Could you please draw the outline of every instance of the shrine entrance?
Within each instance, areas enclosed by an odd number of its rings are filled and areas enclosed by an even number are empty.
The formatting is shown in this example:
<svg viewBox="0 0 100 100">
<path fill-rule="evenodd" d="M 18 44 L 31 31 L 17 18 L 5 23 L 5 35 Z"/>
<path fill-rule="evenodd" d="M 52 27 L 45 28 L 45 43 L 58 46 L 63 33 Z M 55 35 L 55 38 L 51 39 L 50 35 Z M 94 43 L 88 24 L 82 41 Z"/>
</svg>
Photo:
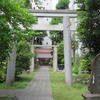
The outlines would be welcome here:
<svg viewBox="0 0 100 100">
<path fill-rule="evenodd" d="M 76 11 L 72 10 L 35 10 L 31 9 L 30 12 L 34 16 L 39 18 L 40 17 L 45 18 L 43 17 L 48 18 L 49 16 L 49 18 L 53 17 L 58 18 L 56 17 L 64 19 L 63 20 L 63 24 L 53 25 L 47 25 L 39 24 L 35 24 L 31 27 L 29 28 L 31 29 L 36 30 L 40 30 L 43 31 L 41 30 L 51 31 L 49 30 L 54 31 L 63 31 L 64 48 L 64 57 L 65 73 L 65 79 L 67 86 L 71 86 L 72 84 L 72 69 L 71 54 L 71 35 L 70 31 L 72 30 L 76 30 L 75 23 L 70 23 L 70 19 L 73 18 L 77 18 L 77 16 Z M 12 52 L 12 54 L 10 54 L 10 59 L 12 60 L 8 61 L 8 65 L 7 78 L 7 80 L 8 78 L 7 83 L 10 83 L 14 78 L 13 76 L 14 74 L 15 64 L 16 51 L 15 46 Z M 57 45 L 51 45 L 52 48 L 53 46 L 53 53 L 54 51 L 53 58 L 53 69 L 55 73 L 57 70 Z M 31 61 L 30 71 L 32 71 L 33 73 L 34 69 L 34 56 Z M 31 45 L 30 48 L 31 46 L 31 52 L 34 53 L 34 49 L 35 45 Z M 51 47 L 48 45 L 44 45 L 42 46 L 47 46 Z M 12 76 L 12 74 L 9 73 L 13 73 L 13 74 Z M 10 70 L 11 69 L 13 70 Z"/>
<path fill-rule="evenodd" d="M 52 58 L 53 60 L 53 56 L 51 54 L 52 50 L 53 51 L 51 47 L 51 49 L 47 48 L 43 49 L 44 48 L 39 48 L 35 50 L 37 53 L 36 59 L 38 59 L 35 61 L 39 61 L 39 65 L 42 66 L 49 66 L 49 64 L 51 60 Z"/>
<path fill-rule="evenodd" d="M 42 66 L 49 66 L 49 64 L 51 59 L 49 58 L 39 58 L 39 65 Z"/>
<path fill-rule="evenodd" d="M 44 31 L 42 30 L 49 31 L 63 31 L 64 48 L 64 57 L 65 73 L 65 80 L 67 85 L 70 86 L 72 85 L 72 70 L 71 55 L 71 35 L 70 31 L 72 30 L 76 30 L 75 23 L 70 23 L 70 18 L 77 18 L 77 16 L 76 11 L 70 10 L 35 10 L 31 9 L 30 11 L 32 15 L 33 14 L 35 17 L 42 18 L 51 18 L 53 17 L 58 18 L 62 18 L 63 20 L 63 24 L 53 25 L 45 25 L 42 23 L 34 24 L 32 27 L 32 29 L 37 30 Z M 54 47 L 53 65 L 53 71 L 56 72 L 57 72 L 57 48 Z M 33 72 L 34 67 L 33 60 L 32 61 L 31 69 Z M 34 48 L 34 45 L 31 45 L 31 49 Z M 33 57 L 32 59 L 34 59 Z"/>
<path fill-rule="evenodd" d="M 57 72 L 57 65 L 58 67 L 57 60 L 57 47 L 59 46 L 55 45 L 30 45 L 31 49 L 31 51 L 34 55 L 35 51 L 38 52 L 37 56 L 36 57 L 37 59 L 41 59 L 41 65 L 43 65 L 43 63 L 46 64 L 48 65 L 46 61 L 46 59 L 49 63 L 51 58 L 53 61 L 53 72 Z M 30 72 L 33 72 L 34 71 L 35 59 L 36 58 L 32 57 L 31 62 L 30 68 Z M 36 47 L 40 48 L 43 47 L 41 48 L 46 47 L 44 48 L 48 47 L 46 48 L 50 47 L 53 49 L 35 49 Z M 51 55 L 51 52 L 53 52 L 53 55 Z M 43 62 L 43 61 L 44 61 L 45 62 Z M 40 63 L 40 62 L 39 61 L 39 63 Z"/>
</svg>

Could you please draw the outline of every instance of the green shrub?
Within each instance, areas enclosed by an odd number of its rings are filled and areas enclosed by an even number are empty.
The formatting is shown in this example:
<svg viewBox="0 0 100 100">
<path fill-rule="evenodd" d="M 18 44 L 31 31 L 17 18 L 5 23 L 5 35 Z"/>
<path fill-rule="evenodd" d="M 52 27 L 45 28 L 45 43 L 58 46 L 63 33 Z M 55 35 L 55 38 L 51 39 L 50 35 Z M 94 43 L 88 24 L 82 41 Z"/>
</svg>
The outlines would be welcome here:
<svg viewBox="0 0 100 100">
<path fill-rule="evenodd" d="M 88 83 L 90 78 L 90 74 L 82 73 L 84 74 L 73 74 L 73 77 L 76 81 L 76 83 L 78 79 L 79 81 L 77 82 L 82 83 L 84 82 L 82 81 L 86 81 L 86 83 Z"/>
<path fill-rule="evenodd" d="M 5 73 L 2 71 L 0 71 L 0 82 L 1 82 L 5 81 L 6 77 Z"/>
<path fill-rule="evenodd" d="M 17 45 L 18 51 L 17 49 L 16 60 L 16 75 L 20 75 L 22 72 L 22 71 L 26 70 L 24 71 L 29 70 L 29 67 L 31 62 L 30 62 L 33 55 L 30 50 L 30 43 L 24 40 L 25 41 L 20 41 Z"/>
<path fill-rule="evenodd" d="M 64 42 L 62 41 L 57 45 L 59 45 L 58 50 L 58 63 L 60 64 L 64 64 Z"/>
<path fill-rule="evenodd" d="M 6 77 L 7 66 L 6 68 L 7 64 L 7 62 L 6 61 L 2 61 L 2 63 L 0 65 L 0 82 L 1 82 L 5 81 Z"/>
<path fill-rule="evenodd" d="M 80 56 L 77 54 L 75 57 L 76 61 L 72 63 L 74 64 L 73 65 L 72 72 L 76 74 L 80 71 L 90 71 L 91 61 L 93 58 L 93 57 L 88 54 L 90 53 L 85 53 L 87 54 L 84 54 Z"/>
<path fill-rule="evenodd" d="M 90 53 L 85 53 L 87 54 L 82 55 L 80 61 L 81 69 L 82 71 L 87 70 L 85 71 L 90 71 L 91 62 L 93 58 L 94 57 L 89 54 Z"/>
<path fill-rule="evenodd" d="M 53 66 L 53 62 L 52 59 L 49 63 L 50 66 Z"/>
<path fill-rule="evenodd" d="M 80 58 L 78 54 L 77 55 L 76 53 L 75 58 L 76 59 L 74 63 L 72 58 L 72 63 L 73 61 L 72 65 L 72 72 L 76 74 L 78 74 L 78 72 L 80 69 Z"/>
</svg>

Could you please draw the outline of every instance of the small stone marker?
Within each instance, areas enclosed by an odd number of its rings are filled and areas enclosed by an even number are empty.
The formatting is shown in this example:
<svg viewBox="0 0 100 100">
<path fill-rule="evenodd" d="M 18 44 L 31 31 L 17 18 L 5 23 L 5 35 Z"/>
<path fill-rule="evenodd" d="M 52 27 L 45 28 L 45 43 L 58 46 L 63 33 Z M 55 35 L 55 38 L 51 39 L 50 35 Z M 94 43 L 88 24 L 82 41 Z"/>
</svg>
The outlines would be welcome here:
<svg viewBox="0 0 100 100">
<path fill-rule="evenodd" d="M 90 82 L 89 83 L 88 88 L 91 93 L 87 93 L 83 94 L 84 100 L 100 100 L 100 52 L 94 59 L 92 62 L 91 67 L 92 71 L 91 72 Z"/>
</svg>

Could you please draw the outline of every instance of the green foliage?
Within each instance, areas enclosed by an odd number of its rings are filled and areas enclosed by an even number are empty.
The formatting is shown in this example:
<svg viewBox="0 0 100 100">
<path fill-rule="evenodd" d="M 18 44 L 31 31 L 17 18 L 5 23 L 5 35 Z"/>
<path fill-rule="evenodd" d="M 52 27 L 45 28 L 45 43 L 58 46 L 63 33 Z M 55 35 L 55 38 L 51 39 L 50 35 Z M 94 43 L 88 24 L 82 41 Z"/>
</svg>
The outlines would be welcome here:
<svg viewBox="0 0 100 100">
<path fill-rule="evenodd" d="M 50 66 L 53 66 L 53 62 L 52 59 L 49 63 Z"/>
<path fill-rule="evenodd" d="M 67 9 L 69 4 L 69 0 L 59 0 L 58 4 L 56 6 L 57 9 Z"/>
<path fill-rule="evenodd" d="M 8 62 L 4 61 L 2 63 L 1 61 L 0 67 L 0 71 L 4 71 L 2 72 L 6 73 L 7 66 L 6 68 L 7 64 L 7 63 Z"/>
<path fill-rule="evenodd" d="M 32 6 L 30 2 L 30 0 L 26 0 L 25 5 L 26 8 L 32 8 Z"/>
<path fill-rule="evenodd" d="M 63 40 L 62 42 L 57 45 L 59 45 L 58 50 L 58 63 L 60 64 L 64 64 L 64 45 Z"/>
<path fill-rule="evenodd" d="M 34 35 L 34 37 L 32 37 L 32 38 L 34 42 L 33 43 L 37 45 L 42 45 L 42 42 L 45 36 L 47 36 L 47 34 L 46 31 L 35 31 L 37 33 Z M 38 33 L 38 34 L 37 34 Z"/>
<path fill-rule="evenodd" d="M 90 55 L 97 55 L 100 51 L 100 10 L 99 12 L 100 8 L 100 0 L 76 0 L 77 4 L 79 4 L 79 9 L 77 10 L 78 14 L 78 26 L 77 30 L 78 32 L 77 36 L 78 35 L 80 40 L 83 44 L 83 45 L 84 48 L 88 48 L 90 53 L 92 54 Z"/>
<path fill-rule="evenodd" d="M 12 0 L 14 1 L 21 4 L 23 8 L 27 8 L 31 9 L 32 7 L 30 0 Z"/>
<path fill-rule="evenodd" d="M 73 60 L 75 63 L 75 52 L 78 48 L 79 43 L 78 42 L 77 40 L 71 38 L 71 45 L 73 52 Z"/>
<path fill-rule="evenodd" d="M 74 63 L 73 61 L 73 66 L 72 71 L 73 73 L 78 74 L 79 71 L 90 71 L 92 69 L 90 69 L 92 58 L 93 60 L 93 55 L 92 57 L 89 53 L 85 53 L 87 54 L 84 54 L 80 56 L 77 54 L 76 54 L 75 58 L 76 58 Z"/>
<path fill-rule="evenodd" d="M 92 69 L 90 69 L 92 58 L 93 60 L 93 55 L 92 57 L 89 53 L 85 53 L 87 54 L 82 55 L 80 60 L 80 64 L 81 66 L 80 70 L 84 71 L 85 70 L 90 71 Z"/>
<path fill-rule="evenodd" d="M 8 52 L 11 52 L 13 46 L 12 43 L 13 42 L 17 40 L 19 41 L 21 39 L 25 38 L 27 36 L 32 35 L 35 33 L 31 30 L 28 29 L 31 27 L 31 24 L 35 23 L 36 19 L 36 18 L 33 17 L 27 9 L 22 8 L 23 4 L 19 3 L 21 2 L 16 2 L 16 0 L 0 0 L 0 56 L 1 54 L 0 58 L 0 62 L 4 61 L 6 58 L 7 56 L 8 58 Z M 26 30 L 22 30 L 20 26 L 19 27 L 20 23 L 24 28 Z"/>
<path fill-rule="evenodd" d="M 80 65 L 80 57 L 77 53 L 75 56 L 75 59 L 76 57 L 75 62 L 71 61 L 73 62 L 72 65 L 72 71 L 74 74 L 78 74 L 79 70 L 81 66 Z"/>
<path fill-rule="evenodd" d="M 18 50 L 17 49 L 16 63 L 16 75 L 20 75 L 22 72 L 22 71 L 26 70 L 24 71 L 29 70 L 30 63 L 32 55 L 32 53 L 30 53 L 30 43 L 29 43 L 25 41 L 21 41 L 17 44 Z"/>
<path fill-rule="evenodd" d="M 8 55 L 8 49 L 10 41 L 12 41 L 12 37 L 10 33 L 7 33 L 12 30 L 9 29 L 9 25 L 6 23 L 6 19 L 4 18 L 0 18 L 0 62 L 2 63 L 3 60 L 5 60 L 5 56 Z"/>
<path fill-rule="evenodd" d="M 72 75 L 73 77 L 76 81 L 76 82 L 81 83 L 83 83 L 85 80 L 86 85 L 87 84 L 89 83 L 90 75 L 90 74 L 83 73 L 81 74 L 74 74 Z M 77 81 L 78 79 L 80 81 Z"/>
<path fill-rule="evenodd" d="M 77 40 L 71 38 L 71 45 L 74 52 L 76 49 L 78 49 L 78 44 L 79 44 Z"/>
<path fill-rule="evenodd" d="M 52 18 L 51 22 L 49 23 L 52 25 L 59 25 L 57 24 L 62 23 L 62 19 L 60 18 Z"/>
<path fill-rule="evenodd" d="M 6 66 L 7 62 L 5 61 L 4 61 L 0 63 L 0 82 L 1 82 L 5 81 L 6 77 L 6 73 L 7 67 Z"/>
<path fill-rule="evenodd" d="M 2 71 L 0 71 L 0 82 L 1 82 L 5 81 L 6 77 L 5 73 Z"/>
</svg>

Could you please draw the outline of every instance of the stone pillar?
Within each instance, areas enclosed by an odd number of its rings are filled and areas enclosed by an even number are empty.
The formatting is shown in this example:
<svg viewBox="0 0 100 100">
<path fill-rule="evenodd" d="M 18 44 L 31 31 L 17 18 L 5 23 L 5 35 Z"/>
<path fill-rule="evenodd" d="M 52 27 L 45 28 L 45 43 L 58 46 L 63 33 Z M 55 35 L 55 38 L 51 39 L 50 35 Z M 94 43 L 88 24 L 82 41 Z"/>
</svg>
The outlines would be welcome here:
<svg viewBox="0 0 100 100">
<path fill-rule="evenodd" d="M 53 72 L 57 72 L 57 65 L 58 67 L 57 62 L 57 46 L 54 46 L 53 55 Z"/>
<path fill-rule="evenodd" d="M 12 85 L 14 83 L 15 75 L 15 70 L 16 56 L 16 44 L 14 44 L 14 48 L 12 49 L 12 53 L 10 53 L 10 58 L 8 60 L 7 69 L 6 82 L 7 85 Z"/>
<path fill-rule="evenodd" d="M 64 57 L 65 71 L 65 79 L 67 86 L 71 86 L 72 84 L 72 70 L 71 57 L 71 40 L 70 27 L 70 20 L 68 16 L 64 16 L 63 19 L 63 28 L 64 26 L 63 32 L 64 46 Z"/>
<path fill-rule="evenodd" d="M 34 70 L 34 57 L 32 57 L 31 62 L 30 68 L 30 72 L 33 72 Z M 35 54 L 34 53 L 34 48 L 35 47 L 31 46 L 31 53 Z"/>
</svg>

